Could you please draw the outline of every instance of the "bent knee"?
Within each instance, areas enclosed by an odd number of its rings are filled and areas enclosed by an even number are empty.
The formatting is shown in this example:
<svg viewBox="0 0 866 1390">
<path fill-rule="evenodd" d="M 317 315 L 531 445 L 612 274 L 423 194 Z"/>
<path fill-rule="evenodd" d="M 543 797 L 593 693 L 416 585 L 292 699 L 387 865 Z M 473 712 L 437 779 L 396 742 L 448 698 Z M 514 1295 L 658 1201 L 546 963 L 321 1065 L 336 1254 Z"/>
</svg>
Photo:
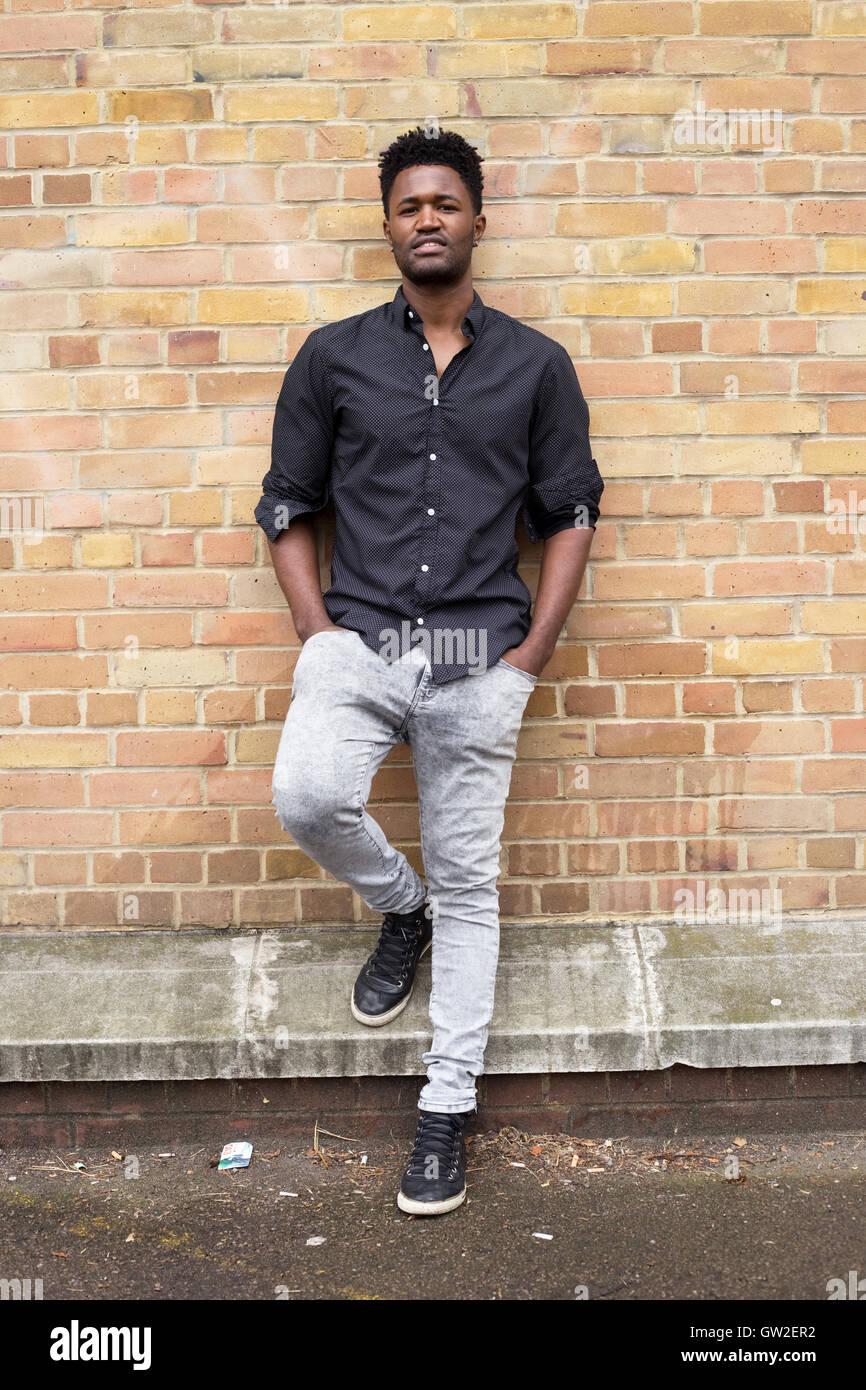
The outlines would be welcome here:
<svg viewBox="0 0 866 1390">
<path fill-rule="evenodd" d="M 272 790 L 272 799 L 282 828 L 297 838 L 302 836 L 308 839 L 318 838 L 333 830 L 334 826 L 345 813 L 346 809 L 335 789 L 307 783 L 274 783 Z"/>
</svg>

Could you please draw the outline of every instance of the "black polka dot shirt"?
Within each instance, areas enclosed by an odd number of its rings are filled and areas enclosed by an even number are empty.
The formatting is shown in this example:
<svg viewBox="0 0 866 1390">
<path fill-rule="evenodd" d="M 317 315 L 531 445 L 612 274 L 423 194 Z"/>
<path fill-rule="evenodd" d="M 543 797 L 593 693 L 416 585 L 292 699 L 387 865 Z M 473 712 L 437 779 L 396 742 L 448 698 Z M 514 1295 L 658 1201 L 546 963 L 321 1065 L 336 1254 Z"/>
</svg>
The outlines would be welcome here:
<svg viewBox="0 0 866 1390">
<path fill-rule="evenodd" d="M 316 514 L 333 501 L 335 528 L 330 587 L 323 597 L 331 622 L 357 631 L 366 644 L 390 662 L 422 642 L 439 685 L 487 667 L 527 636 L 531 619 L 531 594 L 517 571 L 519 552 L 515 529 L 519 512 L 533 542 L 575 525 L 595 527 L 603 485 L 589 442 L 589 411 L 567 350 L 543 333 L 483 303 L 476 290 L 461 330 L 469 340 L 439 377 L 418 311 L 410 306 L 400 286 L 391 302 L 311 331 L 286 373 L 275 410 L 271 464 L 254 517 L 273 541 L 296 515 Z"/>
</svg>

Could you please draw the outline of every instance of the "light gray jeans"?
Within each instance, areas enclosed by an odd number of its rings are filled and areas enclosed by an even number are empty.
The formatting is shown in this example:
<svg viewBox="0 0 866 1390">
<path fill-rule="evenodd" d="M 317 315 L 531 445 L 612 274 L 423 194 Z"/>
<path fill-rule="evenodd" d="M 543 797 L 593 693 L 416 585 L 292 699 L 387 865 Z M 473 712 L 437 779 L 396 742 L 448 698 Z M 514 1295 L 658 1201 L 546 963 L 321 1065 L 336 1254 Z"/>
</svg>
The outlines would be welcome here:
<svg viewBox="0 0 866 1390">
<path fill-rule="evenodd" d="M 432 975 L 429 1015 L 433 1030 L 432 1048 L 421 1057 L 428 1074 L 417 1103 L 422 1110 L 462 1112 L 476 1109 L 476 1077 L 481 1074 L 493 1006 L 499 947 L 499 871 L 500 841 L 521 719 L 537 678 L 501 659 L 488 668 L 437 686 L 423 646 L 416 645 L 390 664 L 352 631 L 325 630 L 308 637 L 296 662 L 291 699 L 273 771 L 273 799 L 281 825 L 312 860 L 353 889 L 374 912 L 408 912 L 428 893 L 433 910 Z M 402 741 L 412 746 L 426 886 L 401 851 L 394 849 L 366 807 L 374 774 L 392 746 Z"/>
</svg>

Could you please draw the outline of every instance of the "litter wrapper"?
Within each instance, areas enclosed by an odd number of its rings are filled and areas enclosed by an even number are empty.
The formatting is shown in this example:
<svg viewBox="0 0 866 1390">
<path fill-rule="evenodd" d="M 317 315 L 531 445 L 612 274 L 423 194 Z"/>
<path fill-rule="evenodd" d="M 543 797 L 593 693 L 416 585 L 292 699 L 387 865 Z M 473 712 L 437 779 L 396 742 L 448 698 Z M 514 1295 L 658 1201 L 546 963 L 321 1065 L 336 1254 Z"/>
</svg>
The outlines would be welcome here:
<svg viewBox="0 0 866 1390">
<path fill-rule="evenodd" d="M 253 1145 L 247 1142 L 232 1142 L 225 1145 L 222 1151 L 218 1165 L 219 1170 L 243 1168 L 249 1166 Z"/>
</svg>

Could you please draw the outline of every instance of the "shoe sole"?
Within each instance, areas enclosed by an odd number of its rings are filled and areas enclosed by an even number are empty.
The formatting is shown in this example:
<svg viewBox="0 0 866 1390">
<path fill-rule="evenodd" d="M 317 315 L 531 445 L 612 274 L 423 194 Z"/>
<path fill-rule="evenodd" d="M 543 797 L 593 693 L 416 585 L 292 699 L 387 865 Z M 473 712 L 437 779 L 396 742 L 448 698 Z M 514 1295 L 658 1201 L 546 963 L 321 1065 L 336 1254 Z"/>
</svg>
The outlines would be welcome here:
<svg viewBox="0 0 866 1390">
<path fill-rule="evenodd" d="M 409 1198 L 399 1191 L 397 1195 L 397 1205 L 403 1211 L 409 1214 L 424 1216 L 432 1216 L 446 1213 L 461 1205 L 467 1195 L 465 1185 L 461 1192 L 453 1197 L 436 1201 L 425 1202 Z"/>
<path fill-rule="evenodd" d="M 383 1014 L 373 1016 L 364 1014 L 356 1005 L 354 999 L 354 985 L 350 998 L 350 1005 L 352 1014 L 355 1019 L 366 1026 L 376 1027 L 385 1025 L 395 1018 L 408 1006 L 415 988 L 415 977 L 413 977 L 412 984 L 408 993 L 402 1001 Z M 419 954 L 416 969 L 425 953 L 432 947 L 432 940 L 424 946 Z"/>
</svg>

